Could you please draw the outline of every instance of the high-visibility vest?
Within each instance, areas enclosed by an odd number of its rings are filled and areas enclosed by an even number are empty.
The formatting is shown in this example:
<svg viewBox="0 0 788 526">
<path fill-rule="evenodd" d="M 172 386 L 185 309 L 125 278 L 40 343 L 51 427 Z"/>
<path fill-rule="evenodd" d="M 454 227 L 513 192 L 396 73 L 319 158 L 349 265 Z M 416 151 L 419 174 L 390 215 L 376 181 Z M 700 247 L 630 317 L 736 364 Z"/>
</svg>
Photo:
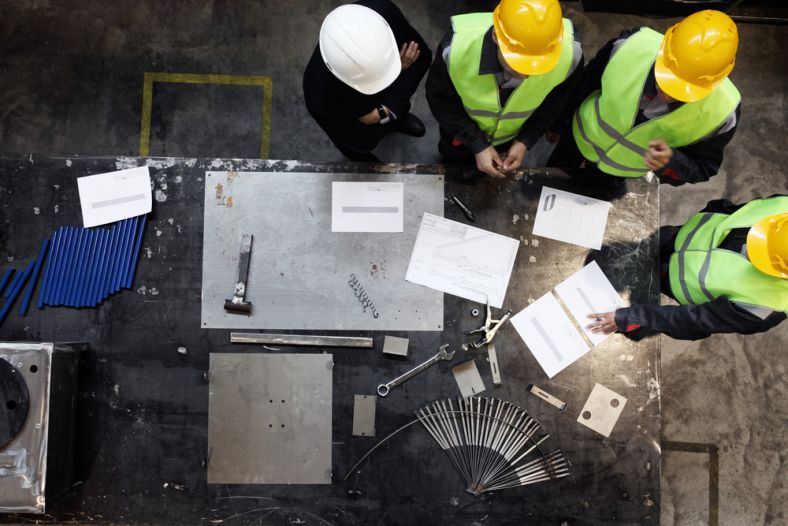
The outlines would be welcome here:
<svg viewBox="0 0 788 526">
<path fill-rule="evenodd" d="M 515 138 L 523 124 L 539 106 L 553 88 L 565 80 L 573 62 L 573 26 L 569 20 L 563 18 L 563 36 L 561 53 L 557 65 L 546 74 L 529 76 L 511 93 L 503 109 L 500 102 L 498 86 L 494 74 L 479 75 L 479 69 L 484 37 L 493 22 L 492 13 L 471 13 L 451 17 L 453 33 L 448 60 L 448 70 L 454 86 L 462 100 L 465 110 L 493 145 L 502 144 Z"/>
<path fill-rule="evenodd" d="M 727 78 L 707 96 L 695 102 L 684 103 L 673 111 L 638 125 L 634 125 L 646 80 L 652 70 L 664 35 L 647 28 L 642 28 L 623 43 L 611 57 L 602 75 L 601 89 L 590 94 L 579 107 L 573 118 L 573 136 L 580 151 L 586 160 L 596 163 L 599 170 L 612 175 L 626 177 L 641 177 L 651 169 L 644 162 L 649 140 L 662 139 L 672 148 L 689 145 L 706 137 L 720 127 L 739 104 L 741 97 L 734 85 Z"/>
<path fill-rule="evenodd" d="M 718 248 L 731 229 L 750 227 L 761 219 L 775 214 L 788 212 L 788 197 L 774 197 L 753 200 L 732 214 L 710 213 L 699 213 L 692 217 L 678 232 L 669 265 L 669 281 L 674 296 L 680 304 L 701 304 L 723 296 L 744 306 L 760 307 L 778 311 L 788 311 L 788 280 L 766 274 L 757 270 L 742 253 Z"/>
</svg>

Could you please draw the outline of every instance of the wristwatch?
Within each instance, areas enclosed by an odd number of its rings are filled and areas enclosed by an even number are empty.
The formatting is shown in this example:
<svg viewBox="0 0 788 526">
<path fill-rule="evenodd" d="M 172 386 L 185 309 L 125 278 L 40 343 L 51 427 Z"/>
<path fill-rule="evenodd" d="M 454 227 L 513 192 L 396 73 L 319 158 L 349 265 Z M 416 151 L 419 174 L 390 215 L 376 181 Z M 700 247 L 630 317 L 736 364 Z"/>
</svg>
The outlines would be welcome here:
<svg viewBox="0 0 788 526">
<path fill-rule="evenodd" d="M 381 106 L 377 108 L 380 117 L 379 124 L 384 125 L 382 124 L 387 124 L 391 120 L 390 116 L 386 111 L 383 106 Z"/>
</svg>

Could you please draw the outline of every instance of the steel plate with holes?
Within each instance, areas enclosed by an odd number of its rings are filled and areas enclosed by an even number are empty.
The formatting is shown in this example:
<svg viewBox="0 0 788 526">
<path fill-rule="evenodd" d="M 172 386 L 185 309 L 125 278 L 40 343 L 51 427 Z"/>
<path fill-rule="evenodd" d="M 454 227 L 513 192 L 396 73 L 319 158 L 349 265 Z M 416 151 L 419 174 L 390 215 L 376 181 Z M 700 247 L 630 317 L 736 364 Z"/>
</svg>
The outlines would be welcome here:
<svg viewBox="0 0 788 526">
<path fill-rule="evenodd" d="M 0 358 L 0 451 L 17 436 L 27 418 L 29 407 L 29 398 L 27 384 L 22 374 L 9 362 Z"/>
<path fill-rule="evenodd" d="M 208 483 L 245 484 L 331 484 L 332 382 L 333 357 L 329 354 L 246 354 L 212 353 L 210 357 L 208 453 Z"/>
<path fill-rule="evenodd" d="M 201 324 L 203 328 L 234 328 L 332 330 L 443 330 L 443 293 L 405 281 L 405 275 L 423 212 L 443 216 L 443 176 L 420 174 L 354 174 L 247 172 L 206 172 L 205 193 Z M 331 181 L 400 181 L 404 183 L 404 231 L 400 233 L 332 233 L 331 228 Z M 241 233 L 255 235 L 245 299 L 253 304 L 251 315 L 228 314 L 223 309 L 224 300 L 232 295 L 236 279 Z M 365 312 L 348 283 L 351 273 L 356 275 L 380 316 L 376 319 L 369 308 Z"/>
</svg>

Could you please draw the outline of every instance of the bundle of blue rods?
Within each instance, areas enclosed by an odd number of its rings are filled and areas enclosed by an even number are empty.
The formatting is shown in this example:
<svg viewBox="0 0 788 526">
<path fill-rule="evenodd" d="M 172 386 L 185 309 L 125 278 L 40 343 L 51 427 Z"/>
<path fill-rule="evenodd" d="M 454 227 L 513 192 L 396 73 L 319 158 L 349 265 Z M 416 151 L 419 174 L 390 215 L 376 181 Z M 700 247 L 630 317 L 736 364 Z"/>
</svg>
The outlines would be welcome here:
<svg viewBox="0 0 788 526">
<path fill-rule="evenodd" d="M 73 307 L 93 307 L 121 289 L 131 287 L 145 227 L 146 215 L 120 221 L 107 228 L 88 229 L 84 228 L 62 227 L 54 233 L 50 245 L 37 303 L 38 307 L 63 305 Z"/>
<path fill-rule="evenodd" d="M 27 281 L 28 285 L 19 312 L 21 316 L 26 315 L 41 269 L 45 266 L 37 304 L 39 309 L 46 305 L 62 305 L 74 307 L 93 307 L 122 288 L 131 288 L 141 245 L 147 216 L 138 216 L 115 223 L 111 227 L 91 229 L 70 227 L 62 227 L 55 232 L 51 240 L 45 239 L 42 243 L 37 259 L 30 262 L 24 271 L 18 272 L 12 267 L 7 268 L 0 279 L 0 293 L 4 292 L 5 302 L 0 310 L 0 323 L 4 319 Z"/>
</svg>

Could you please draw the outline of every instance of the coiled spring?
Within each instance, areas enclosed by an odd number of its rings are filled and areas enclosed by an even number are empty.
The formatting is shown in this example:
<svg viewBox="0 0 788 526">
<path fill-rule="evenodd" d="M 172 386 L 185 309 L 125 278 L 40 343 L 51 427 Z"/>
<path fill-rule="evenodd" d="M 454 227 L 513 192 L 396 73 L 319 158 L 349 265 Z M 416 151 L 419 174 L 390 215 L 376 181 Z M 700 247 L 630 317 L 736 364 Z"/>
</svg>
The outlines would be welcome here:
<svg viewBox="0 0 788 526">
<path fill-rule="evenodd" d="M 350 274 L 350 279 L 348 284 L 361 304 L 364 312 L 369 308 L 374 318 L 378 318 L 379 314 L 373 302 L 369 297 L 355 274 Z"/>
</svg>

